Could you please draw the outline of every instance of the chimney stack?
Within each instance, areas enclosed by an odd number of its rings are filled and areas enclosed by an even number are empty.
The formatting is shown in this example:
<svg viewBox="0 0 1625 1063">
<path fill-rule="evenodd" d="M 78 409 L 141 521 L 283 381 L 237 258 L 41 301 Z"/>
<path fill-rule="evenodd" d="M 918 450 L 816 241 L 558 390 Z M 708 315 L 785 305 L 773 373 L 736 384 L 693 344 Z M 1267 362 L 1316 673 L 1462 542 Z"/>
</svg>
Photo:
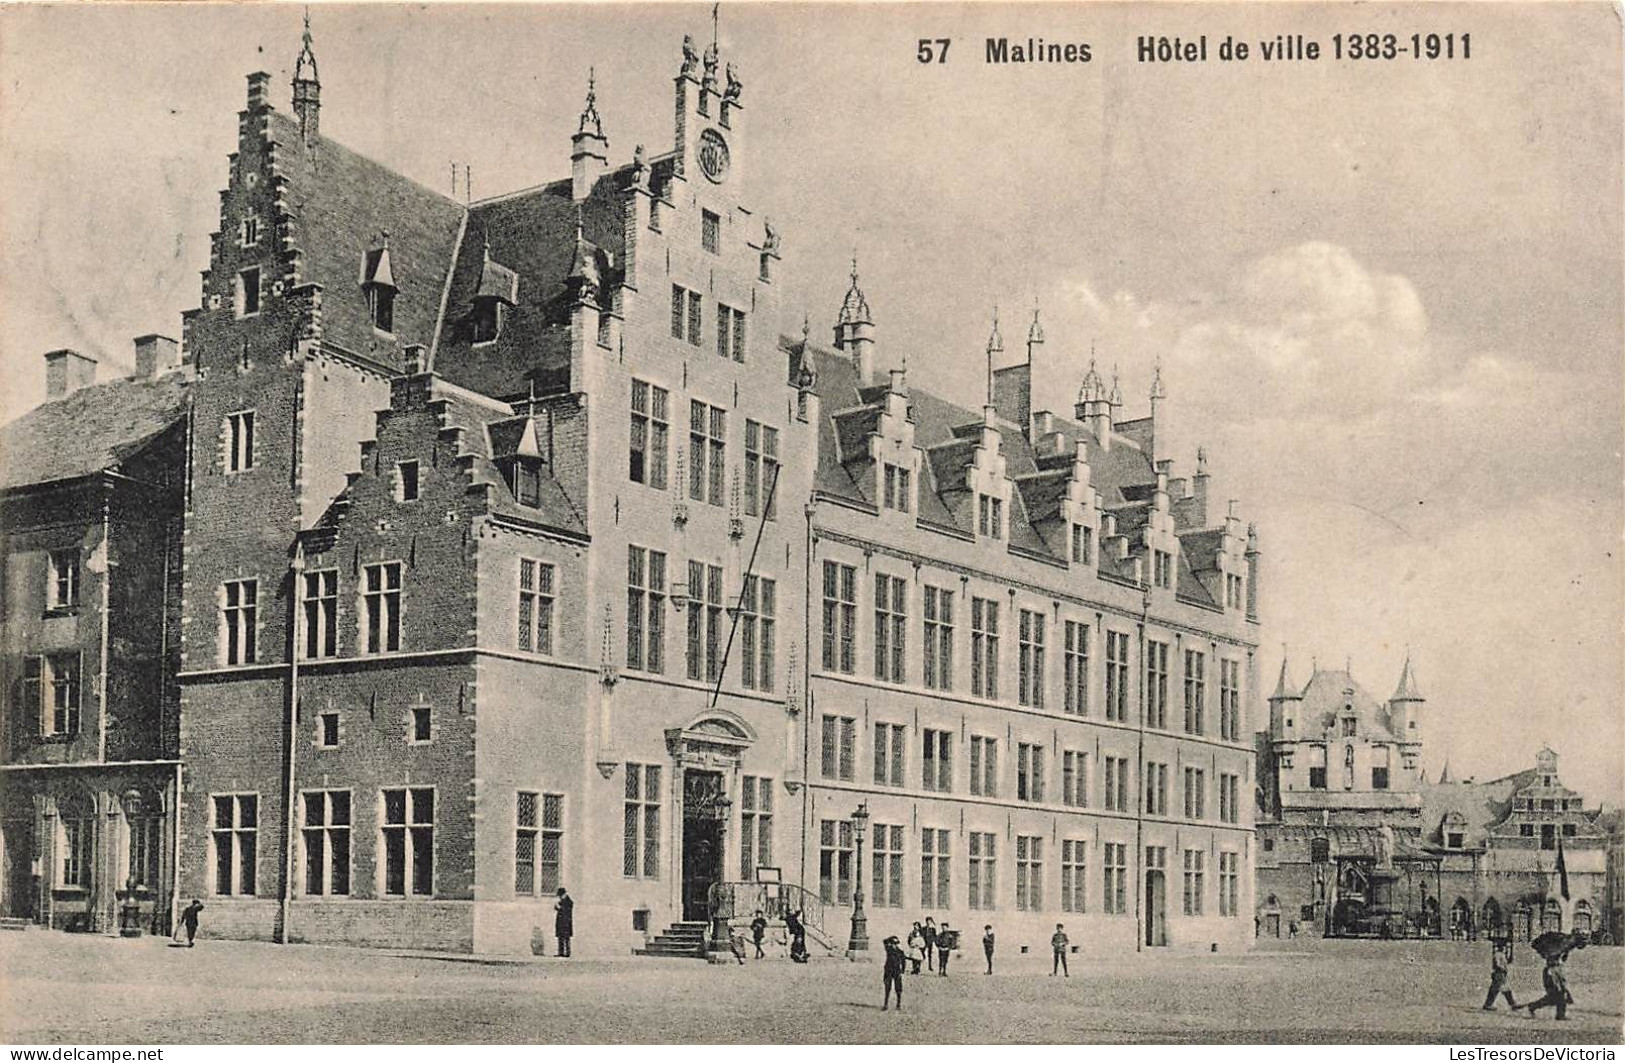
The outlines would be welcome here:
<svg viewBox="0 0 1625 1063">
<path fill-rule="evenodd" d="M 45 356 L 47 375 L 47 401 L 59 399 L 75 391 L 94 384 L 96 375 L 97 360 L 70 349 L 61 349 L 48 352 Z"/>
<path fill-rule="evenodd" d="M 175 339 L 157 334 L 148 334 L 134 338 L 136 368 L 135 377 L 139 379 L 154 379 L 179 368 L 181 363 L 179 344 Z"/>
</svg>

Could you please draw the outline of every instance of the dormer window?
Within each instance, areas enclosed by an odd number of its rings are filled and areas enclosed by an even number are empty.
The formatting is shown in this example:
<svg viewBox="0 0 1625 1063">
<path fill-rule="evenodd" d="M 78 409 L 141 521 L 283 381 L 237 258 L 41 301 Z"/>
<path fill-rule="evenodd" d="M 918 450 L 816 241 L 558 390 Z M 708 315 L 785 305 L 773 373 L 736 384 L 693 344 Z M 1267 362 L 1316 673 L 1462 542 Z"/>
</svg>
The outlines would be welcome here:
<svg viewBox="0 0 1625 1063">
<path fill-rule="evenodd" d="M 908 468 L 889 463 L 884 463 L 884 489 L 883 498 L 884 508 L 895 510 L 904 513 L 910 512 L 912 505 L 912 495 L 911 472 Z"/>
<path fill-rule="evenodd" d="M 476 345 L 494 342 L 500 333 L 502 324 L 503 306 L 497 299 L 481 299 L 476 301 L 470 318 L 471 340 Z"/>
<path fill-rule="evenodd" d="M 516 305 L 518 277 L 514 271 L 494 261 L 488 243 L 484 248 L 480 279 L 474 298 L 470 319 L 471 342 L 477 345 L 494 342 L 501 333 L 508 308 Z"/>
<path fill-rule="evenodd" d="M 1226 606 L 1230 608 L 1240 608 L 1243 604 L 1243 577 L 1236 574 L 1226 574 L 1225 578 L 1226 596 Z"/>
<path fill-rule="evenodd" d="M 1446 848 L 1457 850 L 1464 848 L 1464 835 L 1460 832 L 1451 832 L 1446 835 Z"/>
<path fill-rule="evenodd" d="M 1169 551 L 1153 550 L 1153 580 L 1156 587 L 1167 589 L 1171 589 L 1173 584 L 1173 556 Z"/>
<path fill-rule="evenodd" d="M 982 493 L 979 497 L 978 510 L 978 529 L 981 536 L 991 538 L 1003 538 L 1003 504 L 1002 499 Z"/>
<path fill-rule="evenodd" d="M 1093 530 L 1090 526 L 1079 523 L 1073 523 L 1071 534 L 1071 559 L 1073 563 L 1088 565 L 1092 563 L 1093 549 Z"/>
<path fill-rule="evenodd" d="M 520 457 L 511 459 L 507 471 L 508 483 L 517 502 L 522 506 L 533 508 L 539 508 L 540 476 L 539 464 L 533 459 Z"/>
<path fill-rule="evenodd" d="M 385 232 L 382 239 L 382 246 L 368 251 L 364 263 L 362 283 L 366 298 L 370 320 L 375 330 L 386 334 L 394 334 L 394 306 L 397 290 L 393 275 L 388 236 Z"/>
<path fill-rule="evenodd" d="M 367 289 L 367 299 L 370 318 L 374 329 L 384 333 L 393 334 L 393 309 L 396 293 L 393 288 L 371 283 Z"/>
</svg>

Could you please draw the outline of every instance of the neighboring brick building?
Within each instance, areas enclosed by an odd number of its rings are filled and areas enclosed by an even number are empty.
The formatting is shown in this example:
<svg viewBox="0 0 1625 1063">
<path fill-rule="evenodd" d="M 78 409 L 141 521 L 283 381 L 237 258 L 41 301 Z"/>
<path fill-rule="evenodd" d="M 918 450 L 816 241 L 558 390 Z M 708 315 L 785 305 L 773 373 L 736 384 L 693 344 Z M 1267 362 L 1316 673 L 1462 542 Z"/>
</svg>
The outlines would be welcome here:
<svg viewBox="0 0 1625 1063">
<path fill-rule="evenodd" d="M 1044 340 L 1035 315 L 1022 364 L 999 367 L 995 329 L 984 412 L 965 411 L 877 371 L 874 327 L 855 272 L 831 350 L 780 335 L 779 234 L 744 202 L 749 147 L 743 86 L 731 64 L 685 40 L 675 90 L 674 146 L 613 167 L 593 88 L 572 136 L 570 178 L 466 206 L 415 184 L 320 135 L 320 82 L 307 28 L 289 116 L 271 107 L 266 75 L 252 74 L 198 308 L 184 315 L 185 411 L 171 415 L 180 559 L 151 607 L 164 617 L 179 712 L 162 717 L 161 769 L 180 779 L 172 896 L 203 896 L 215 935 L 493 951 L 553 949 L 553 890 L 572 890 L 578 952 L 626 952 L 665 926 L 761 899 L 770 880 L 828 944 L 844 944 L 858 858 L 850 813 L 863 801 L 874 818 L 860 857 L 876 929 L 901 930 L 906 915 L 997 922 L 1003 942 L 1040 946 L 1057 920 L 1093 947 L 1243 945 L 1252 887 L 1250 726 L 1257 689 L 1257 539 L 1234 514 L 1210 519 L 1205 459 L 1187 481 L 1155 450 L 1160 376 L 1148 418 L 1119 421 L 1122 396 L 1090 367 L 1073 418 L 1032 407 L 1031 370 Z"/>
<path fill-rule="evenodd" d="M 4 753 L 0 773 L 0 914 L 60 928 L 116 932 L 123 921 L 150 929 L 167 928 L 172 914 L 175 839 L 172 827 L 179 770 L 176 747 L 179 553 L 190 385 L 173 339 L 146 335 L 136 340 L 136 377 L 96 384 L 96 361 L 69 350 L 48 353 L 47 403 L 0 429 L 0 599 L 4 620 L 0 674 L 7 701 L 0 728 Z"/>
<path fill-rule="evenodd" d="M 1257 885 L 1259 933 L 1275 936 L 1296 920 L 1312 932 L 1344 935 L 1474 932 L 1486 926 L 1506 927 L 1525 940 L 1543 927 L 1588 930 L 1603 926 L 1607 830 L 1582 805 L 1582 798 L 1558 782 L 1556 753 L 1542 749 L 1534 769 L 1484 783 L 1454 780 L 1446 764 L 1437 783 L 1428 783 L 1419 767 L 1425 732 L 1425 704 L 1408 659 L 1393 696 L 1383 705 L 1366 693 L 1347 671 L 1316 670 L 1301 692 L 1290 681 L 1286 663 L 1270 703 L 1270 730 L 1258 733 L 1259 789 Z M 1561 847 L 1568 883 L 1566 901 L 1556 860 Z"/>
</svg>

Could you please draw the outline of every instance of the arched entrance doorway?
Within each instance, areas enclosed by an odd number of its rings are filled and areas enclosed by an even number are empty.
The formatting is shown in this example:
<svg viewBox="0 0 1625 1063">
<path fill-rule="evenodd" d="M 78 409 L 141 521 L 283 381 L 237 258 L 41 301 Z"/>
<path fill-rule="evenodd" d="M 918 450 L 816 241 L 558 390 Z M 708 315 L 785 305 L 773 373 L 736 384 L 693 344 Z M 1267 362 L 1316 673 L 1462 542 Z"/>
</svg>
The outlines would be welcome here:
<svg viewBox="0 0 1625 1063">
<path fill-rule="evenodd" d="M 735 792 L 739 784 L 739 770 L 744 753 L 757 739 L 757 733 L 746 720 L 725 709 L 708 709 L 692 717 L 686 725 L 666 730 L 667 745 L 674 761 L 675 788 L 680 802 L 679 902 L 683 921 L 709 920 L 709 894 L 712 884 L 725 881 Z"/>
</svg>

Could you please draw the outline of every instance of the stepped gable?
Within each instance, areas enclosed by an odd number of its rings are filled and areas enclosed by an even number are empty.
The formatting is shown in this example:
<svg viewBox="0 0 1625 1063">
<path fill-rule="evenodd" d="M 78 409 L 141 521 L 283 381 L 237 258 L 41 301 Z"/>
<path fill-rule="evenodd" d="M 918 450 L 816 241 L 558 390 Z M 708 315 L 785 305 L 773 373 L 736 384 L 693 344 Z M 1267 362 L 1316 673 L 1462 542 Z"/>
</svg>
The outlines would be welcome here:
<svg viewBox="0 0 1625 1063">
<path fill-rule="evenodd" d="M 797 380 L 806 364 L 814 367 L 823 408 L 831 412 L 822 418 L 817 489 L 832 496 L 873 506 L 873 472 L 864 438 L 878 416 L 879 406 L 865 401 L 867 391 L 880 395 L 883 388 L 860 389 L 853 364 L 845 355 L 786 338 L 780 343 L 787 356 L 789 381 Z M 907 398 L 914 419 L 916 444 L 925 451 L 918 515 L 921 520 L 969 536 L 975 534 L 975 503 L 963 485 L 963 472 L 978 445 L 982 416 L 914 387 Z M 1058 559 L 1067 557 L 1064 536 L 1043 528 L 1045 521 L 1054 521 L 1058 504 L 1049 491 L 1065 492 L 1066 476 L 1056 472 L 1061 487 L 1047 487 L 1052 456 L 1038 456 L 1019 427 L 1001 424 L 1001 449 L 1007 472 L 1018 484 L 1008 515 L 1011 548 Z M 1148 457 L 1127 439 L 1114 439 L 1109 450 L 1101 448 L 1088 429 L 1058 417 L 1053 419 L 1053 430 L 1062 436 L 1060 447 L 1069 468 L 1077 440 L 1084 439 L 1095 487 L 1109 504 L 1149 497 L 1157 478 Z M 1032 482 L 1032 502 L 1022 478 L 1042 474 Z"/>
<path fill-rule="evenodd" d="M 84 387 L 34 409 L 0 428 L 0 490 L 75 478 L 118 467 L 184 418 L 189 397 L 190 378 L 184 373 L 173 373 L 154 379 L 125 378 Z"/>
<path fill-rule="evenodd" d="M 495 459 L 515 453 L 530 418 L 516 414 L 508 404 L 472 393 L 439 379 L 432 379 L 425 397 L 420 384 L 426 377 L 397 379 L 391 406 L 400 411 L 403 403 L 421 402 L 423 407 L 437 412 L 440 443 L 453 448 L 451 460 L 463 463 L 469 478 L 469 493 L 483 495 L 490 513 L 513 521 L 586 538 L 585 520 L 568 498 L 544 460 L 540 467 L 537 508 L 520 505 Z M 318 523 L 322 527 L 337 528 L 351 507 L 350 491 L 347 487 L 334 501 Z M 363 455 L 375 443 L 363 443 Z M 363 474 L 351 473 L 352 484 Z"/>
<path fill-rule="evenodd" d="M 1358 721 L 1359 734 L 1374 740 L 1394 740 L 1385 706 L 1359 685 L 1346 670 L 1317 670 L 1302 693 L 1302 704 L 1298 712 L 1301 732 L 1307 735 L 1326 730 L 1333 730 L 1346 705 L 1352 704 Z"/>
<path fill-rule="evenodd" d="M 295 222 L 293 241 L 298 257 L 300 283 L 322 284 L 323 340 L 349 352 L 366 355 L 397 370 L 403 367 L 398 345 L 432 342 L 446 278 L 465 215 L 465 207 L 321 135 L 307 147 L 296 118 L 268 109 L 267 137 L 276 144 L 275 168 L 282 181 L 282 193 Z M 394 340 L 382 340 L 374 332 L 361 282 L 366 255 L 378 248 L 387 230 L 392 279 L 400 294 L 394 306 Z"/>
<path fill-rule="evenodd" d="M 435 371 L 449 381 L 483 394 L 512 398 L 528 394 L 533 383 L 537 394 L 559 393 L 569 386 L 571 303 L 567 284 L 575 259 L 577 218 L 600 280 L 599 305 L 609 308 L 624 274 L 624 193 L 632 181 L 633 167 L 625 166 L 602 175 L 590 196 L 578 204 L 572 199 L 572 181 L 567 178 L 535 188 L 475 203 L 469 210 L 467 228 L 457 253 L 434 359 Z M 491 262 L 517 275 L 517 299 L 504 316 L 502 327 L 495 341 L 474 345 L 472 338 L 472 311 L 483 280 L 489 283 L 484 259 L 488 245 Z"/>
</svg>

